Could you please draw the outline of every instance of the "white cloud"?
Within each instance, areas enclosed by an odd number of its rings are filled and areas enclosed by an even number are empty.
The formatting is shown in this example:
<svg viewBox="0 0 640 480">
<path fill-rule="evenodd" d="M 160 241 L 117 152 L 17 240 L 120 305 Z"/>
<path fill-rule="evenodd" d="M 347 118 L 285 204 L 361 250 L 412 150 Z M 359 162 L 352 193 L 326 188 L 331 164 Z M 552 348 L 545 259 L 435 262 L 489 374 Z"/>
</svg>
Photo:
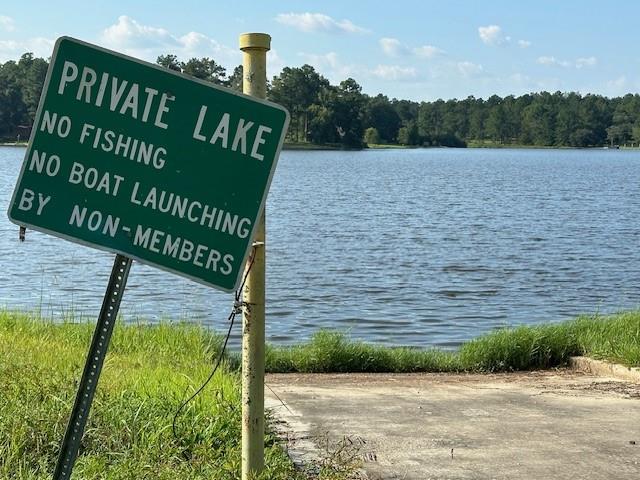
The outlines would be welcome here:
<svg viewBox="0 0 640 480">
<path fill-rule="evenodd" d="M 11 32 L 16 30 L 14 19 L 8 16 L 2 15 L 0 15 L 0 29 L 6 31 Z"/>
<path fill-rule="evenodd" d="M 42 37 L 35 37 L 21 41 L 5 40 L 0 40 L 0 61 L 4 62 L 8 60 L 19 58 L 23 53 L 32 52 L 37 57 L 48 58 L 52 55 L 55 42 L 55 40 Z"/>
<path fill-rule="evenodd" d="M 373 68 L 369 68 L 363 65 L 351 64 L 344 64 L 342 58 L 334 51 L 323 54 L 303 53 L 299 53 L 306 63 L 310 64 L 320 73 L 328 78 L 332 83 L 336 84 L 345 79 L 351 77 L 358 80 L 375 78 L 381 80 L 409 80 L 417 77 L 419 72 L 413 67 L 407 67 L 396 65 L 388 65 L 380 64 Z"/>
<path fill-rule="evenodd" d="M 384 53 L 389 56 L 392 57 L 404 56 L 413 54 L 420 58 L 432 58 L 445 52 L 444 51 L 432 45 L 427 45 L 411 48 L 405 45 L 395 38 L 384 37 L 379 40 L 379 43 Z"/>
<path fill-rule="evenodd" d="M 101 42 L 104 46 L 121 51 L 130 55 L 150 61 L 155 61 L 158 55 L 165 54 L 176 54 L 182 61 L 192 57 L 211 57 L 220 63 L 234 66 L 241 62 L 241 55 L 239 51 L 223 45 L 206 35 L 196 32 L 189 32 L 181 36 L 174 35 L 164 28 L 144 25 L 127 16 L 120 16 L 117 22 L 104 30 L 101 36 Z"/>
<path fill-rule="evenodd" d="M 355 66 L 343 64 L 339 56 L 336 52 L 329 52 L 325 54 L 299 53 L 299 55 L 306 60 L 304 61 L 312 66 L 322 74 L 328 77 L 331 82 L 337 83 L 349 77 L 357 76 L 362 73 L 362 69 L 356 68 Z"/>
<path fill-rule="evenodd" d="M 590 57 L 582 58 L 578 58 L 575 63 L 575 67 L 579 69 L 585 67 L 592 67 L 596 65 L 597 61 L 596 57 L 592 56 Z"/>
<path fill-rule="evenodd" d="M 518 45 L 518 46 L 522 48 L 527 48 L 531 46 L 532 44 L 533 43 L 527 40 L 521 40 L 523 39 L 517 41 Z"/>
<path fill-rule="evenodd" d="M 301 53 L 300 55 L 306 59 L 308 63 L 314 66 L 321 67 L 329 67 L 335 69 L 340 67 L 340 64 L 337 52 L 329 52 L 325 54 L 317 54 Z"/>
<path fill-rule="evenodd" d="M 594 67 L 597 63 L 597 58 L 592 56 L 588 57 L 579 58 L 574 61 L 562 60 L 558 59 L 553 56 L 542 56 L 537 58 L 537 63 L 542 65 L 549 66 L 557 66 L 565 68 L 571 68 L 571 67 L 579 69 L 586 67 Z"/>
<path fill-rule="evenodd" d="M 457 62 L 457 68 L 459 73 L 466 77 L 477 75 L 483 72 L 483 68 L 482 65 L 473 63 L 468 61 Z"/>
<path fill-rule="evenodd" d="M 627 88 L 628 82 L 626 76 L 623 75 L 615 79 L 607 82 L 607 86 L 609 89 L 613 89 L 617 91 L 623 91 Z"/>
<path fill-rule="evenodd" d="M 267 52 L 267 62 L 268 78 L 279 74 L 286 65 L 285 61 L 280 57 L 276 49 L 272 49 Z M 232 70 L 228 72 L 228 73 L 232 73 Z"/>
<path fill-rule="evenodd" d="M 379 65 L 371 71 L 372 75 L 383 80 L 405 80 L 414 78 L 418 75 L 414 67 L 403 67 L 395 65 Z"/>
<path fill-rule="evenodd" d="M 119 17 L 117 23 L 106 28 L 102 34 L 102 40 L 110 46 L 121 49 L 134 48 L 138 49 L 142 48 L 157 47 L 168 45 L 178 46 L 178 40 L 165 29 L 143 25 L 131 18 L 123 15 Z"/>
<path fill-rule="evenodd" d="M 531 82 L 531 78 L 523 73 L 518 72 L 509 76 L 508 79 L 510 81 L 517 84 L 526 84 L 530 82 Z"/>
<path fill-rule="evenodd" d="M 607 81 L 603 87 L 599 89 L 604 94 L 611 97 L 622 96 L 628 93 L 636 91 L 640 86 L 640 84 L 634 81 L 625 75 L 622 75 L 618 77 Z M 591 91 L 595 90 L 592 87 L 590 90 Z"/>
<path fill-rule="evenodd" d="M 557 59 L 553 56 L 541 56 L 537 58 L 537 63 L 542 65 L 551 66 L 556 66 L 569 67 L 570 63 L 566 61 L 562 61 Z"/>
<path fill-rule="evenodd" d="M 525 74 L 521 72 L 517 72 L 506 77 L 497 79 L 493 83 L 501 86 L 503 92 L 516 94 L 519 95 L 539 90 L 556 91 L 562 86 L 558 79 L 537 79 Z"/>
<path fill-rule="evenodd" d="M 378 41 L 383 51 L 386 55 L 394 57 L 402 55 L 405 55 L 409 53 L 409 49 L 404 45 L 396 38 L 382 38 Z"/>
<path fill-rule="evenodd" d="M 353 33 L 365 33 L 369 30 L 356 25 L 349 20 L 345 19 L 338 21 L 325 14 L 305 12 L 306 13 L 283 13 L 276 16 L 276 21 L 282 24 L 296 28 L 304 32 Z"/>
<path fill-rule="evenodd" d="M 428 45 L 422 45 L 424 46 L 417 47 L 413 49 L 414 54 L 419 57 L 424 58 L 432 58 L 445 52 L 444 51 L 434 46 Z"/>
<path fill-rule="evenodd" d="M 487 26 L 482 26 L 478 28 L 479 37 L 485 44 L 493 46 L 497 46 L 505 44 L 511 42 L 511 37 L 508 36 L 504 36 L 501 27 L 497 25 L 491 25 Z"/>
</svg>

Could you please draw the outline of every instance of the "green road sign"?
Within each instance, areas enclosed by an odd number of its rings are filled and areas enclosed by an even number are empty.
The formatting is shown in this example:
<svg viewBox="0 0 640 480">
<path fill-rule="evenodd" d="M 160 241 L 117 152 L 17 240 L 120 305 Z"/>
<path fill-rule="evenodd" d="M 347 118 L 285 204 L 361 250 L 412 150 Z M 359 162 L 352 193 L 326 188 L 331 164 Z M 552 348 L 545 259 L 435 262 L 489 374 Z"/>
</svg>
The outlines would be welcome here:
<svg viewBox="0 0 640 480">
<path fill-rule="evenodd" d="M 100 249 L 121 254 L 227 291 L 237 288 L 250 248 L 253 233 L 264 205 L 289 120 L 288 112 L 282 107 L 184 76 L 178 73 L 64 36 L 57 41 L 22 169 L 9 209 L 9 217 L 14 223 Z"/>
</svg>

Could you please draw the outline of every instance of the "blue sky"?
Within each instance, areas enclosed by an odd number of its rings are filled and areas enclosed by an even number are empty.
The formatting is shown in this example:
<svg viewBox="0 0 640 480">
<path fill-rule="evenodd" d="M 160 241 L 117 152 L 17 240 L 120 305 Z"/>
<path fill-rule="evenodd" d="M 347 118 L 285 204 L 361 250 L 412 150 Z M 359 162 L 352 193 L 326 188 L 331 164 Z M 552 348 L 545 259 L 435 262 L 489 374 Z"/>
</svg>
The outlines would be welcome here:
<svg viewBox="0 0 640 480">
<path fill-rule="evenodd" d="M 56 37 L 69 35 L 150 61 L 163 53 L 175 53 L 181 59 L 208 56 L 229 68 L 240 63 L 240 53 L 237 48 L 238 34 L 249 31 L 268 32 L 273 38 L 269 61 L 269 75 L 277 74 L 283 66 L 299 66 L 308 62 L 334 83 L 349 77 L 354 77 L 368 94 L 384 93 L 390 97 L 427 100 L 514 94 L 545 90 L 577 91 L 611 96 L 640 91 L 640 27 L 640 2 L 625 0 L 596 1 L 586 0 L 489 1 L 465 0 L 321 1 L 275 1 L 269 2 L 112 0 L 108 1 L 26 0 L 16 3 L 5 0 L 0 5 L 0 61 L 18 58 L 25 50 L 48 58 Z"/>
</svg>

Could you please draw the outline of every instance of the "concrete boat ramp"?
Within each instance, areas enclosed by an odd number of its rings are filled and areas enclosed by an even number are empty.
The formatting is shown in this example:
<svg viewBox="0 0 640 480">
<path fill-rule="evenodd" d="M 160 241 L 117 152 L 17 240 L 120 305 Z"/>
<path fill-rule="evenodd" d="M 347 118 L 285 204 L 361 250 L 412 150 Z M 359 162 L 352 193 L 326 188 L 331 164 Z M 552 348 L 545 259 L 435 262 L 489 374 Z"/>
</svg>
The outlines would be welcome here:
<svg viewBox="0 0 640 480">
<path fill-rule="evenodd" d="M 311 459 L 332 461 L 332 456 L 352 457 L 361 462 L 363 479 L 436 479 L 639 479 L 640 475 L 640 384 L 568 370 L 551 371 L 485 375 L 447 374 L 282 374 L 267 376 L 267 405 L 280 423 L 281 435 L 286 436 L 293 459 L 302 463 Z"/>
</svg>

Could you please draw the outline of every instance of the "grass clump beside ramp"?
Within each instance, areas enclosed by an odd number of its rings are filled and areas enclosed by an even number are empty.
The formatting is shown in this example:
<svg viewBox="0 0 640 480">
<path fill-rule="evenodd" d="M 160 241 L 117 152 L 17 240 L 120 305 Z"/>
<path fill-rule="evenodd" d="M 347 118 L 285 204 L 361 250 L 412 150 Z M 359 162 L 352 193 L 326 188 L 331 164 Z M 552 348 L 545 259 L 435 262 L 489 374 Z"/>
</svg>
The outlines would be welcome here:
<svg viewBox="0 0 640 480">
<path fill-rule="evenodd" d="M 456 351 L 450 352 L 435 349 L 425 350 L 410 348 L 391 348 L 351 341 L 342 332 L 322 331 L 315 334 L 308 343 L 291 347 L 271 347 L 267 349 L 266 363 L 268 372 L 328 373 L 333 372 L 391 372 L 398 373 L 421 372 L 489 372 L 524 370 L 554 367 L 566 364 L 570 356 L 582 355 L 632 366 L 640 366 L 640 310 L 609 316 L 584 316 L 564 323 L 526 326 L 498 330 L 465 343 Z"/>
<path fill-rule="evenodd" d="M 404 347 L 392 348 L 359 342 L 350 341 L 344 333 L 332 331 L 322 330 L 313 335 L 308 343 L 290 347 L 276 347 L 268 346 L 266 352 L 266 370 L 271 373 L 314 373 L 383 372 L 447 372 L 460 370 L 456 353 L 433 349 L 426 350 Z"/>
<path fill-rule="evenodd" d="M 155 479 L 203 479 L 210 480 L 239 478 L 241 461 L 241 405 L 239 376 L 225 364 L 204 393 L 184 409 L 177 422 L 178 438 L 174 439 L 171 427 L 176 408 L 208 377 L 222 340 L 201 328 L 187 325 L 125 326 L 118 324 L 114 333 L 74 472 L 75 479 Z M 95 324 L 54 324 L 21 314 L 0 311 L 0 478 L 4 480 L 50 480 Z M 287 480 L 305 478 L 295 471 L 288 457 L 269 433 L 266 439 L 266 471 L 258 478 Z M 343 478 L 326 469 L 319 478 Z"/>
<path fill-rule="evenodd" d="M 538 369 L 560 366 L 566 364 L 570 356 L 581 355 L 622 364 L 631 367 L 640 366 L 640 310 L 608 316 L 584 316 L 563 323 L 499 330 L 478 338 L 462 345 L 459 352 L 459 362 L 463 369 L 473 371 L 500 371 Z"/>
</svg>

